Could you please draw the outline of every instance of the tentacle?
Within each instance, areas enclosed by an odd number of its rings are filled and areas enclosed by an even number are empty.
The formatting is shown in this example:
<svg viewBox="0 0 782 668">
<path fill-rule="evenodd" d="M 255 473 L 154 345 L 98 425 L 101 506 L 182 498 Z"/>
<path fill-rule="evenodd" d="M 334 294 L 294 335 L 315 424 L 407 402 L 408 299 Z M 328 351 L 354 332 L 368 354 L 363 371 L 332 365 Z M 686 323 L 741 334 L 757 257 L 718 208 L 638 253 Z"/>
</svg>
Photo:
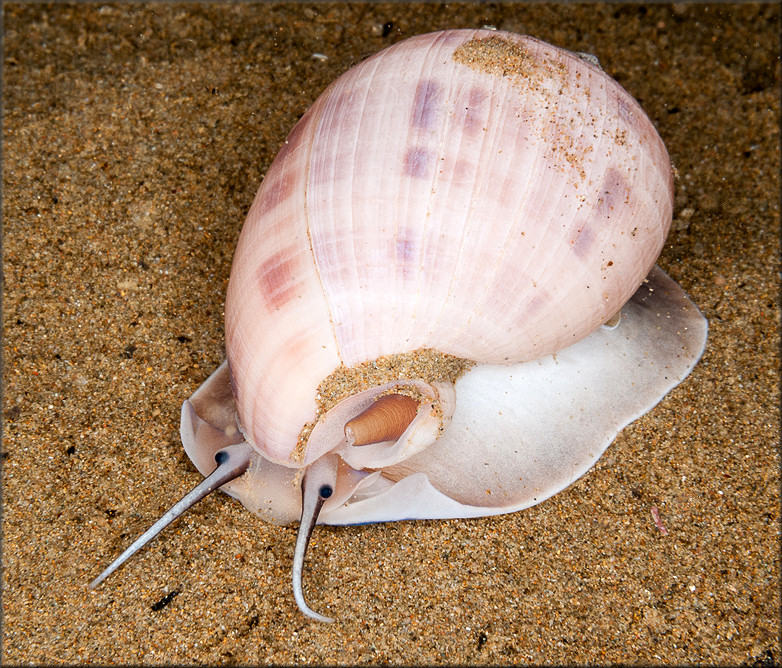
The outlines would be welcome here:
<svg viewBox="0 0 782 668">
<path fill-rule="evenodd" d="M 302 584 L 303 567 L 306 553 L 312 532 L 315 526 L 321 509 L 324 503 L 334 492 L 337 475 L 338 456 L 334 455 L 325 455 L 308 466 L 305 472 L 302 482 L 302 514 L 295 547 L 292 572 L 292 577 L 294 597 L 299 608 L 303 614 L 322 622 L 333 622 L 334 619 L 321 615 L 309 608 L 304 599 Z"/>
<path fill-rule="evenodd" d="M 96 578 L 90 583 L 89 588 L 94 589 L 104 580 L 127 560 L 153 539 L 167 526 L 203 498 L 224 484 L 242 475 L 249 466 L 253 449 L 248 443 L 243 442 L 229 446 L 218 451 L 214 456 L 218 467 L 198 485 L 171 508 L 132 544 Z"/>
</svg>

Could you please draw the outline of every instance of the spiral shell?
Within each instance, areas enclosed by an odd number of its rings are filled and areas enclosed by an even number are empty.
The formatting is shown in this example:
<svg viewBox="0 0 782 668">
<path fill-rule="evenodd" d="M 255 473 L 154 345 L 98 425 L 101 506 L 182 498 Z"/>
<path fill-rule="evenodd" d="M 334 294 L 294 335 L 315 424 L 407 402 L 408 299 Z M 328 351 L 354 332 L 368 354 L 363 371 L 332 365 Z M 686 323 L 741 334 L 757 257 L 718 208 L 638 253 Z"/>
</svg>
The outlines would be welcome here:
<svg viewBox="0 0 782 668">
<path fill-rule="evenodd" d="M 240 420 L 247 439 L 272 461 L 302 467 L 324 454 L 320 449 L 296 450 L 302 428 L 317 418 L 316 394 L 319 383 L 341 365 L 348 367 L 386 355 L 426 348 L 485 364 L 517 363 L 547 355 L 578 341 L 614 315 L 639 286 L 662 249 L 672 214 L 672 173 L 666 149 L 646 114 L 625 90 L 588 60 L 530 37 L 480 30 L 454 30 L 409 38 L 365 60 L 330 85 L 292 130 L 257 194 L 238 243 L 226 303 L 226 346 Z"/>
</svg>

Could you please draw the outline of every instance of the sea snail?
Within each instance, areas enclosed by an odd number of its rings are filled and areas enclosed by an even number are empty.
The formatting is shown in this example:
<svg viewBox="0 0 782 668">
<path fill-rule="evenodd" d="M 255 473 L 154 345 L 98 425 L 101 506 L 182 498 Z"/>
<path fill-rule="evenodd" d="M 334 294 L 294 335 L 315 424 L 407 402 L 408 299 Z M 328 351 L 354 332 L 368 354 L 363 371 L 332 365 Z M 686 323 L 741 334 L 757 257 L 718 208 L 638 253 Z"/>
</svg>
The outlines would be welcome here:
<svg viewBox="0 0 782 668">
<path fill-rule="evenodd" d="M 308 607 L 302 592 L 302 569 L 309 536 L 316 522 L 337 525 L 409 519 L 472 517 L 517 511 L 543 501 L 585 474 L 623 427 L 646 412 L 688 375 L 704 349 L 708 324 L 682 291 L 655 263 L 669 231 L 673 204 L 672 168 L 664 144 L 638 103 L 591 58 L 528 37 L 490 30 L 450 30 L 408 38 L 355 65 L 327 88 L 294 127 L 264 179 L 244 224 L 233 263 L 225 306 L 226 360 L 183 405 L 181 434 L 188 455 L 206 479 L 176 505 L 91 584 L 93 588 L 188 507 L 218 487 L 271 523 L 300 522 L 293 563 L 294 595 L 299 608 L 310 617 L 331 622 Z"/>
</svg>

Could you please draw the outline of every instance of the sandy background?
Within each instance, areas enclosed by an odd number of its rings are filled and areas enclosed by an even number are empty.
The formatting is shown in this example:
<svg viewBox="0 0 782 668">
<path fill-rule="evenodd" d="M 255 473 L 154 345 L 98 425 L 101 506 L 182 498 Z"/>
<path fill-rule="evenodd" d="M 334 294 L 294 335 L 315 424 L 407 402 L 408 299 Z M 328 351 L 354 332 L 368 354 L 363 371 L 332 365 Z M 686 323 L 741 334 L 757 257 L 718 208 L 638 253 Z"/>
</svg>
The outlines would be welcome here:
<svg viewBox="0 0 782 668">
<path fill-rule="evenodd" d="M 574 663 L 754 664 L 780 660 L 779 465 L 779 7 L 775 5 L 712 6 L 514 5 L 4 5 L 3 78 L 4 372 L 2 660 L 6 663 Z M 334 626 L 309 622 L 295 607 L 288 580 L 296 529 L 265 525 L 224 494 L 212 496 L 93 593 L 85 585 L 199 478 L 178 442 L 180 404 L 223 358 L 222 308 L 234 245 L 256 189 L 289 129 L 327 84 L 361 58 L 416 32 L 486 25 L 531 34 L 572 50 L 589 51 L 639 100 L 656 124 L 680 173 L 673 229 L 659 263 L 689 292 L 711 323 L 708 349 L 689 379 L 648 415 L 624 431 L 595 468 L 573 487 L 529 511 L 497 518 L 317 529 L 306 584 L 313 608 L 340 617 Z M 651 519 L 656 505 L 668 535 Z"/>
</svg>

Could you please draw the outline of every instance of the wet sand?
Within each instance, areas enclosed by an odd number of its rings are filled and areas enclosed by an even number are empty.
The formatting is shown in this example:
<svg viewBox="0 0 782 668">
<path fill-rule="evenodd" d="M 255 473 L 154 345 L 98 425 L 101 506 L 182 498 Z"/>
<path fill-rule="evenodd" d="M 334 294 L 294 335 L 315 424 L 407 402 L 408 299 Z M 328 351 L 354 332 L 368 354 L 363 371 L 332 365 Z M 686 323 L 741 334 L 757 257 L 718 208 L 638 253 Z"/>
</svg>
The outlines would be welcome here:
<svg viewBox="0 0 782 668">
<path fill-rule="evenodd" d="M 4 5 L 3 296 L 3 662 L 51 664 L 377 663 L 564 664 L 611 663 L 736 665 L 780 661 L 779 350 L 779 7 L 775 5 L 488 5 Z M 210 497 L 92 593 L 86 584 L 174 501 L 201 479 L 178 443 L 180 404 L 223 359 L 223 303 L 234 245 L 255 191 L 288 131 L 329 82 L 362 58 L 400 39 L 431 30 L 486 25 L 536 36 L 560 46 L 597 55 L 603 67 L 637 98 L 656 124 L 678 170 L 674 224 L 659 264 L 692 296 L 710 322 L 708 348 L 690 377 L 647 415 L 625 430 L 591 472 L 564 492 L 525 512 L 488 519 L 414 522 L 315 530 L 305 583 L 313 608 L 339 618 L 332 626 L 309 621 L 296 608 L 288 581 L 296 529 L 266 525 L 224 494 Z"/>
</svg>

